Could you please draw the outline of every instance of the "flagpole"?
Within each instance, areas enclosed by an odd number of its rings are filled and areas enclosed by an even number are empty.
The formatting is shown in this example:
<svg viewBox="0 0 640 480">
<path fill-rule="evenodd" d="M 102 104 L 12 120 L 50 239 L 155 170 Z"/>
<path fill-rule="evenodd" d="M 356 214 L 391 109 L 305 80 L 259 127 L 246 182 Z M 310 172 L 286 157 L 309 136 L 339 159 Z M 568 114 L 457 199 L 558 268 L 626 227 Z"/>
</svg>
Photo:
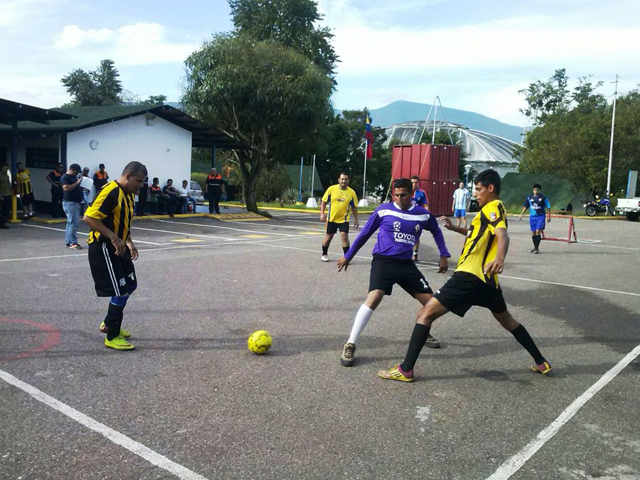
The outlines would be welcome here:
<svg viewBox="0 0 640 480">
<path fill-rule="evenodd" d="M 298 202 L 302 202 L 302 187 L 303 167 L 303 161 L 304 157 L 301 157 L 300 171 L 299 186 L 299 195 Z"/>
<path fill-rule="evenodd" d="M 365 202 L 366 186 L 366 175 L 367 159 L 368 143 L 368 139 L 365 140 L 364 155 L 364 167 L 363 184 L 363 188 L 362 201 Z"/>
</svg>

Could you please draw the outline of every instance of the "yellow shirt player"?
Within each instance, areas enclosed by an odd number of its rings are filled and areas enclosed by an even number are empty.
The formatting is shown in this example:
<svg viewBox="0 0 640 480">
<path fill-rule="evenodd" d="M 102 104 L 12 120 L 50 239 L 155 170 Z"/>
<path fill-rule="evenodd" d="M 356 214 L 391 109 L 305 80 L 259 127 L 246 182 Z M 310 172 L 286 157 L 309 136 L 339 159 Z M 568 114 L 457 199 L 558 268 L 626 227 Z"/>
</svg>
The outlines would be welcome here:
<svg viewBox="0 0 640 480">
<path fill-rule="evenodd" d="M 514 336 L 533 358 L 535 363 L 531 368 L 532 371 L 546 374 L 551 371 L 551 366 L 542 355 L 524 326 L 517 322 L 508 310 L 498 280 L 498 274 L 502 273 L 509 244 L 506 213 L 500 198 L 501 179 L 496 171 L 489 169 L 480 173 L 474 180 L 476 198 L 481 209 L 474 219 L 469 229 L 454 226 L 448 217 L 441 217 L 444 227 L 467 237 L 454 275 L 437 291 L 432 299 L 422 308 L 418 314 L 406 356 L 403 362 L 387 370 L 378 372 L 379 378 L 409 382 L 414 381 L 414 366 L 430 332 L 431 326 L 435 320 L 450 311 L 462 317 L 473 305 L 488 308 L 499 323 Z"/>
<path fill-rule="evenodd" d="M 20 195 L 23 207 L 23 218 L 27 219 L 35 216 L 33 209 L 34 198 L 33 189 L 31 181 L 31 175 L 28 169 L 25 168 L 23 163 L 19 162 L 17 164 L 17 169 L 16 178 L 18 182 Z"/>
<path fill-rule="evenodd" d="M 123 312 L 129 298 L 137 287 L 137 278 L 133 262 L 138 258 L 138 252 L 131 236 L 131 223 L 134 211 L 135 195 L 138 195 L 148 173 L 146 167 L 139 162 L 133 161 L 126 165 L 119 179 L 108 183 L 101 190 L 91 206 L 85 211 L 84 222 L 90 227 L 88 259 L 95 286 L 96 294 L 100 297 L 111 297 L 106 316 L 99 328 L 101 332 L 106 333 L 105 346 L 117 350 L 131 350 L 135 348 L 128 340 L 132 333 L 122 328 Z"/>
<path fill-rule="evenodd" d="M 350 242 L 348 237 L 350 212 L 353 211 L 354 221 L 354 229 L 359 227 L 357 208 L 358 199 L 353 189 L 348 186 L 350 179 L 349 175 L 345 173 L 341 173 L 339 177 L 337 185 L 333 185 L 327 189 L 322 199 L 320 209 L 320 221 L 326 222 L 326 234 L 322 244 L 322 254 L 321 259 L 324 263 L 329 261 L 328 254 L 328 249 L 334 235 L 339 229 L 341 237 L 343 250 L 344 254 L 349 250 Z M 325 214 L 325 210 L 328 205 L 328 215 Z"/>
</svg>

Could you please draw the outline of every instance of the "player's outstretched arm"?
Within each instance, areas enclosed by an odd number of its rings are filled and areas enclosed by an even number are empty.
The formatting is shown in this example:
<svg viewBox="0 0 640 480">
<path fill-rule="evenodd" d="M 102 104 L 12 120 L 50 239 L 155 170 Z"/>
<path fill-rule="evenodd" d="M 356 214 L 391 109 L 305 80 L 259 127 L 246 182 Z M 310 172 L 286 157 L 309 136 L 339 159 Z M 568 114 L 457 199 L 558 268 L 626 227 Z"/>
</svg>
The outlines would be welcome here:
<svg viewBox="0 0 640 480">
<path fill-rule="evenodd" d="M 466 236 L 468 234 L 468 230 L 467 228 L 459 227 L 454 226 L 449 218 L 445 216 L 442 216 L 437 219 L 442 222 L 444 227 L 445 228 L 449 230 L 454 231 L 461 234 Z"/>
</svg>

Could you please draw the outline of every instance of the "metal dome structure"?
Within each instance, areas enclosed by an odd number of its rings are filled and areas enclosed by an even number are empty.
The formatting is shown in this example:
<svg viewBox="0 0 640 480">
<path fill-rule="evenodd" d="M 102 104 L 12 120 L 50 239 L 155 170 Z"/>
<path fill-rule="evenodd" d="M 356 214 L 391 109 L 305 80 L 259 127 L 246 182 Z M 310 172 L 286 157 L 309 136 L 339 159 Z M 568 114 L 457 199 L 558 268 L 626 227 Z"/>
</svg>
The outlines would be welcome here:
<svg viewBox="0 0 640 480">
<path fill-rule="evenodd" d="M 442 130 L 456 133 L 461 142 L 461 149 L 467 154 L 466 161 L 478 172 L 488 168 L 493 168 L 502 176 L 510 172 L 517 172 L 520 160 L 516 153 L 518 144 L 510 140 L 488 133 L 445 121 L 435 120 L 435 129 L 438 131 Z M 387 145 L 393 140 L 405 144 L 425 143 L 430 141 L 434 126 L 434 121 L 410 121 L 392 125 L 386 128 Z"/>
</svg>

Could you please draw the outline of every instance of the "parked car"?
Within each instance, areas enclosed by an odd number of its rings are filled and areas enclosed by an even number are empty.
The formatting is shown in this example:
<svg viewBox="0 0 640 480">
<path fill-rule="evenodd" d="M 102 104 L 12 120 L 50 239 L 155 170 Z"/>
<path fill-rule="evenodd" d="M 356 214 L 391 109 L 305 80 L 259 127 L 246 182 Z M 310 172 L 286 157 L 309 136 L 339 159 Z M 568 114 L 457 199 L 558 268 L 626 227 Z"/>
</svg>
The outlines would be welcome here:
<svg viewBox="0 0 640 480">
<path fill-rule="evenodd" d="M 190 181 L 190 184 L 189 195 L 196 200 L 196 203 L 201 205 L 204 204 L 204 194 L 198 182 L 194 181 Z"/>
<path fill-rule="evenodd" d="M 625 214 L 627 219 L 631 221 L 637 221 L 640 217 L 640 196 L 635 198 L 629 198 L 627 199 L 619 198 L 616 208 L 617 211 L 622 214 Z"/>
</svg>

